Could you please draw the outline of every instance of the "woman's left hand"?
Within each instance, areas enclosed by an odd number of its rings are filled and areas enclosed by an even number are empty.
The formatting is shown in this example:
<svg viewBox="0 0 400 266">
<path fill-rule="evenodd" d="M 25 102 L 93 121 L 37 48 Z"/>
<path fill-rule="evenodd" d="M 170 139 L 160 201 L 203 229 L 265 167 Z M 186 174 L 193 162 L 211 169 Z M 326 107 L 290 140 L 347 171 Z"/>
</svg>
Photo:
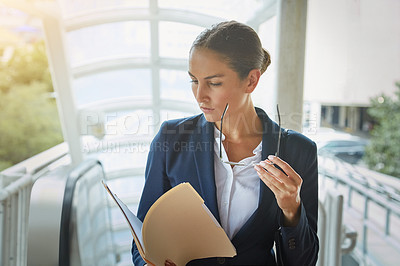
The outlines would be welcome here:
<svg viewBox="0 0 400 266">
<path fill-rule="evenodd" d="M 267 160 L 263 161 L 256 165 L 254 167 L 262 181 L 269 187 L 274 194 L 278 205 L 281 209 L 284 215 L 283 224 L 285 226 L 296 226 L 300 217 L 300 205 L 301 201 L 300 196 L 300 191 L 303 180 L 289 164 L 276 156 L 270 155 Z M 284 172 L 274 166 L 274 164 L 280 167 Z"/>
</svg>

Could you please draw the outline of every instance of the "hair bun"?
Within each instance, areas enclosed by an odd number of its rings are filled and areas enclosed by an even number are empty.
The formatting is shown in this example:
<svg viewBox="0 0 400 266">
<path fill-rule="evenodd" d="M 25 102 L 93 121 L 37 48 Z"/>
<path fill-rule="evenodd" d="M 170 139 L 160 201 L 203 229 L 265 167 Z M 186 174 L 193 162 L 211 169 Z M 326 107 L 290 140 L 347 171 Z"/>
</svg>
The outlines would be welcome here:
<svg viewBox="0 0 400 266">
<path fill-rule="evenodd" d="M 261 72 L 261 74 L 263 74 L 271 63 L 271 58 L 269 53 L 266 49 L 262 48 L 262 49 L 264 53 L 264 57 L 263 64 L 260 70 Z"/>
</svg>

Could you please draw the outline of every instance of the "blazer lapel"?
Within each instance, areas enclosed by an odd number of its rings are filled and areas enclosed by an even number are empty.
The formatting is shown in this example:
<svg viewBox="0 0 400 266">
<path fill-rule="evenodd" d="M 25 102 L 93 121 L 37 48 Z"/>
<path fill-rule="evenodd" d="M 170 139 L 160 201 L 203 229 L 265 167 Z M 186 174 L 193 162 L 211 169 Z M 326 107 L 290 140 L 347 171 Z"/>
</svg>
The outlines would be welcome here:
<svg viewBox="0 0 400 266">
<path fill-rule="evenodd" d="M 262 160 L 266 160 L 269 155 L 274 155 L 276 151 L 278 142 L 278 134 L 279 126 L 271 120 L 263 110 L 256 108 L 257 113 L 263 123 L 263 127 L 262 152 Z M 270 202 L 274 199 L 274 195 L 270 189 L 260 180 L 260 189 L 259 208 L 262 203 Z"/>
<path fill-rule="evenodd" d="M 245 244 L 247 240 L 246 237 L 247 233 L 255 224 L 259 222 L 261 214 L 264 213 L 271 212 L 272 204 L 276 204 L 275 197 L 273 193 L 260 179 L 260 193 L 258 207 L 253 214 L 234 237 L 232 241 L 237 248 L 241 243 Z M 259 116 L 263 124 L 262 152 L 262 160 L 267 159 L 268 155 L 275 154 L 277 146 L 278 136 L 278 132 L 279 128 L 267 115 L 262 109 L 256 108 L 257 115 Z M 270 215 L 276 215 L 274 213 Z"/>
<path fill-rule="evenodd" d="M 194 143 L 201 143 L 201 149 L 197 149 L 193 152 L 195 165 L 200 186 L 200 193 L 206 204 L 216 219 L 220 222 L 220 220 L 216 195 L 215 174 L 214 171 L 214 127 L 213 123 L 207 122 L 203 115 L 198 122 L 199 123 L 197 128 L 193 135 L 193 139 Z"/>
</svg>

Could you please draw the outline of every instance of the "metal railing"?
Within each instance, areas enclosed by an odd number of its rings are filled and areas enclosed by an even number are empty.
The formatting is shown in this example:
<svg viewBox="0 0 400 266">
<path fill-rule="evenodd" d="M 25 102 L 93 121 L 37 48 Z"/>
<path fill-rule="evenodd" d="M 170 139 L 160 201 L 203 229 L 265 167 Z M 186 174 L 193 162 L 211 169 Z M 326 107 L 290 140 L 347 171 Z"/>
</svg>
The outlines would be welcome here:
<svg viewBox="0 0 400 266">
<path fill-rule="evenodd" d="M 355 253 L 361 265 L 386 265 L 378 260 L 369 245 L 368 236 L 371 232 L 378 234 L 380 241 L 394 249 L 400 259 L 400 241 L 394 229 L 400 222 L 400 203 L 398 190 L 394 189 L 395 185 L 388 185 L 359 172 L 353 166 L 331 158 L 319 157 L 320 186 L 334 187 L 344 196 L 336 195 L 337 203 L 342 198 L 344 212 L 362 220 L 358 229 L 359 239 Z M 29 213 L 30 197 L 32 186 L 36 180 L 56 167 L 56 164 L 69 165 L 68 151 L 65 145 L 61 145 L 34 157 L 1 173 L 0 186 L 0 235 L 1 239 L 0 254 L 0 264 L 6 266 L 27 265 L 27 228 Z M 356 236 L 353 232 L 346 227 L 329 229 L 329 224 L 335 218 L 341 220 L 339 216 L 340 210 L 339 205 L 325 202 L 321 197 L 320 208 L 320 218 L 323 223 L 320 227 L 321 246 L 326 250 L 321 257 L 320 265 L 330 265 L 329 252 L 333 256 L 351 251 Z M 101 178 L 98 174 L 103 171 L 98 161 L 89 161 L 75 169 L 71 174 L 71 184 L 67 185 L 75 195 L 88 195 L 97 191 L 92 184 L 98 183 Z M 130 243 L 115 245 L 114 240 L 109 240 L 109 234 L 130 234 L 126 226 L 104 224 L 95 229 L 99 232 L 110 231 L 106 237 L 104 234 L 93 237 L 97 242 L 107 242 L 106 246 L 101 246 L 95 251 L 99 254 L 108 254 L 108 258 L 97 257 L 97 261 L 112 261 L 116 264 L 122 263 L 120 256 L 129 252 Z M 68 241 L 64 241 L 67 236 L 71 220 L 81 227 L 78 217 L 81 212 L 81 217 L 91 219 L 87 222 L 94 224 L 97 219 L 96 212 L 109 212 L 112 205 L 108 202 L 105 194 L 104 202 L 92 201 L 88 200 L 85 204 L 94 206 L 81 206 L 76 210 L 75 217 L 69 215 L 69 222 L 65 222 L 60 231 L 60 237 L 64 240 L 60 240 L 60 259 L 68 255 L 69 251 L 62 251 Z M 110 180 L 142 176 L 143 168 L 136 171 L 122 169 L 114 173 L 108 173 L 106 179 Z M 94 168 L 99 168 L 98 172 L 92 172 L 84 183 L 79 185 L 74 189 L 73 183 L 77 184 L 79 179 Z M 384 222 L 380 224 L 375 221 L 375 210 L 378 206 L 380 208 Z M 63 198 L 73 204 L 73 194 L 67 192 Z M 84 233 L 79 236 L 82 243 L 92 237 Z M 337 235 L 334 253 L 332 244 L 329 239 L 333 241 L 332 234 Z M 67 216 L 68 208 L 64 206 L 62 217 Z M 365 200 L 361 203 L 356 201 L 357 197 Z M 91 196 L 99 200 L 98 193 Z M 339 211 L 334 214 L 330 206 Z M 75 226 L 76 231 L 86 231 Z M 349 240 L 353 242 L 349 244 L 343 243 Z M 103 236 L 106 240 L 98 241 Z M 374 215 L 370 212 L 373 207 Z M 333 227 L 338 226 L 333 223 Z"/>
<path fill-rule="evenodd" d="M 395 230 L 390 230 L 396 226 L 392 226 L 391 221 L 400 223 L 400 196 L 399 191 L 395 189 L 393 184 L 387 184 L 380 179 L 379 176 L 375 177 L 376 173 L 372 171 L 363 171 L 362 173 L 354 166 L 332 157 L 319 157 L 319 171 L 321 186 L 327 187 L 331 185 L 343 192 L 345 204 L 344 205 L 344 212 L 349 217 L 346 221 L 354 223 L 352 225 L 358 231 L 359 239 L 354 254 L 361 265 L 394 265 L 393 261 L 400 259 L 400 240 L 399 235 L 395 235 Z M 368 246 L 373 243 L 379 241 L 382 246 L 386 249 L 386 254 Z M 393 179 L 392 182 L 397 182 L 400 186 L 400 180 Z M 373 213 L 369 212 L 373 206 Z"/>
<path fill-rule="evenodd" d="M 51 165 L 63 158 L 65 162 L 69 163 L 68 156 L 68 149 L 66 144 L 62 143 L 23 162 L 5 170 L 0 173 L 0 264 L 4 266 L 18 266 L 27 264 L 27 245 L 30 198 L 31 190 L 34 183 L 37 179 L 48 171 L 50 171 Z"/>
</svg>

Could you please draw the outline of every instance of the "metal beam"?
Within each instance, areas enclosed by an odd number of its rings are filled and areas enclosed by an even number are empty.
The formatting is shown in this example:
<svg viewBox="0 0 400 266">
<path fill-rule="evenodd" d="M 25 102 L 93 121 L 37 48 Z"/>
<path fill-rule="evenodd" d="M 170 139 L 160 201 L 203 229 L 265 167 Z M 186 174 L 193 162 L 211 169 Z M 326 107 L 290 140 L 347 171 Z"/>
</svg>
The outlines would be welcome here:
<svg viewBox="0 0 400 266">
<path fill-rule="evenodd" d="M 51 74 L 53 82 L 53 86 L 57 96 L 57 104 L 63 132 L 64 140 L 68 142 L 72 163 L 74 165 L 76 165 L 82 161 L 83 157 L 81 152 L 80 137 L 77 119 L 77 113 L 74 96 L 73 95 L 71 70 L 69 66 L 68 55 L 65 48 L 64 32 L 58 19 L 47 17 L 42 20 L 43 24 Z"/>
<path fill-rule="evenodd" d="M 98 61 L 95 61 L 78 66 L 72 68 L 72 74 L 75 79 L 99 73 L 117 70 L 124 69 L 148 68 L 150 68 L 151 64 L 150 59 L 146 58 L 128 57 L 122 57 L 120 58 L 110 59 Z"/>
<path fill-rule="evenodd" d="M 158 0 L 150 0 L 150 12 L 153 17 L 150 21 L 150 25 L 151 57 L 151 69 L 152 91 L 152 105 L 153 117 L 161 117 L 161 110 L 160 105 L 161 101 L 160 92 L 160 69 L 158 64 L 159 62 L 159 20 L 155 19 L 158 14 Z M 157 130 L 161 124 L 158 118 L 154 128 Z"/>
<path fill-rule="evenodd" d="M 95 74 L 109 71 L 125 69 L 151 68 L 151 63 L 150 59 L 146 58 L 125 57 L 123 58 L 111 59 L 107 60 L 95 61 L 88 63 L 72 68 L 72 74 L 74 78 L 78 78 Z M 161 69 L 165 68 L 171 70 L 171 69 L 178 70 L 187 71 L 187 59 L 159 58 L 159 65 Z"/>
<path fill-rule="evenodd" d="M 200 26 L 203 27 L 207 27 L 213 24 L 223 21 L 224 19 L 194 12 L 182 11 L 183 10 L 162 9 L 158 9 L 157 4 L 152 5 L 151 3 L 149 9 L 133 8 L 123 8 L 125 9 L 117 8 L 83 13 L 76 16 L 70 17 L 64 20 L 65 29 L 67 32 L 77 30 L 83 28 L 102 24 L 118 22 L 129 21 L 167 21 L 176 22 Z"/>
</svg>

